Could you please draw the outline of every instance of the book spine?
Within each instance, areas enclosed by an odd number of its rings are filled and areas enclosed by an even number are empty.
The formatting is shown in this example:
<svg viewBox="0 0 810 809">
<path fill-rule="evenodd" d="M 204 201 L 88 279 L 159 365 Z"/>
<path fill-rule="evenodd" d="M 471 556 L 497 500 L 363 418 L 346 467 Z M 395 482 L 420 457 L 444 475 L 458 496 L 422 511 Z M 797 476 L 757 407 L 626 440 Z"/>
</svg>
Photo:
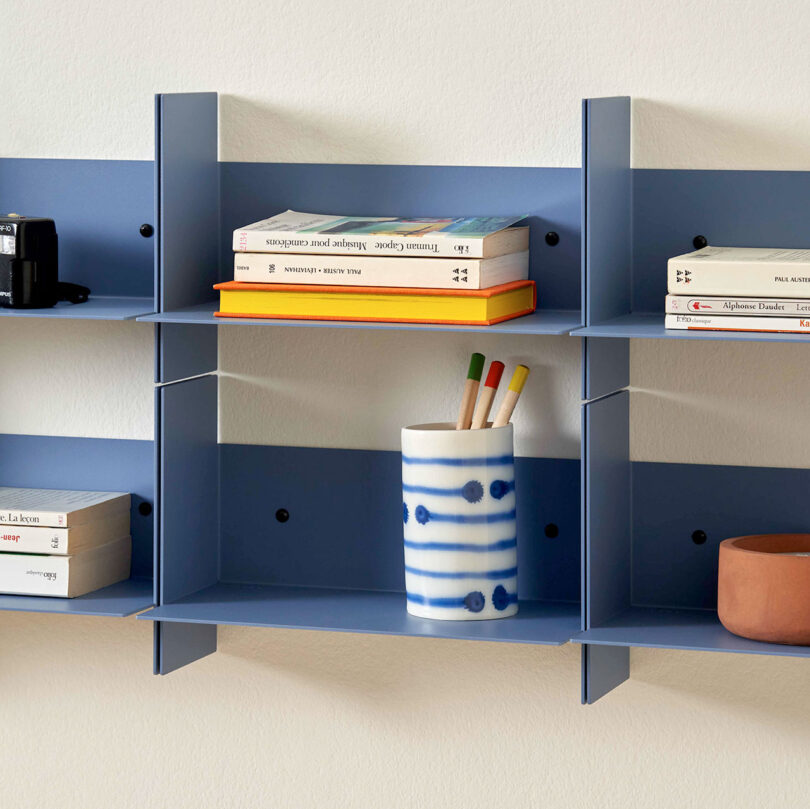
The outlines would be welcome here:
<svg viewBox="0 0 810 809">
<path fill-rule="evenodd" d="M 740 316 L 730 315 L 718 315 L 666 314 L 665 319 L 665 328 L 670 329 L 748 332 L 796 333 L 810 333 L 810 318 Z"/>
<path fill-rule="evenodd" d="M 481 289 L 480 260 L 464 260 L 417 258 L 394 259 L 385 257 L 358 257 L 255 253 L 237 253 L 234 257 L 234 280 L 251 283 L 331 284 L 345 286 L 415 287 L 451 289 L 464 288 Z"/>
<path fill-rule="evenodd" d="M 429 257 L 481 258 L 485 239 L 445 236 L 436 238 L 395 236 L 383 234 L 303 234 L 291 232 L 278 232 L 251 230 L 236 230 L 233 235 L 233 252 L 296 253 L 338 255 L 351 255 Z"/>
<path fill-rule="evenodd" d="M 712 262 L 704 260 L 669 259 L 668 264 L 668 293 L 675 295 L 687 295 L 796 298 L 810 298 L 810 267 L 805 264 L 778 262 Z"/>
<path fill-rule="evenodd" d="M 0 525 L 0 551 L 5 551 L 18 553 L 63 554 L 68 553 L 68 528 L 17 526 Z"/>
<path fill-rule="evenodd" d="M 784 316 L 810 317 L 810 299 L 797 299 L 706 297 L 696 297 L 680 295 L 666 295 L 666 312 L 676 314 L 750 315 L 772 317 Z"/>
<path fill-rule="evenodd" d="M 69 587 L 69 557 L 19 554 L 0 554 L 0 592 L 14 594 L 53 596 L 67 596 Z"/>
<path fill-rule="evenodd" d="M 24 510 L 18 510 L 0 509 L 0 526 L 5 525 L 15 525 L 55 527 L 67 527 L 68 514 L 63 512 L 44 512 Z"/>
</svg>

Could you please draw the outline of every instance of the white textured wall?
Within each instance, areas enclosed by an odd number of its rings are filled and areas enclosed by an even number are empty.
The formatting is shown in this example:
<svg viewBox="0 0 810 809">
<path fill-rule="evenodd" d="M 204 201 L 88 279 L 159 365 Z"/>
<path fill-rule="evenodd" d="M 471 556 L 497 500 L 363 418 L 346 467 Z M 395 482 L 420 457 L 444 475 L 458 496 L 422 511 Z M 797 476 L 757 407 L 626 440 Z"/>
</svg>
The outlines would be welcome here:
<svg viewBox="0 0 810 809">
<path fill-rule="evenodd" d="M 0 776 L 0 806 L 16 808 L 243 807 L 523 807 L 633 809 L 804 807 L 809 784 L 810 716 L 806 661 L 746 656 L 635 650 L 631 680 L 593 707 L 579 707 L 579 649 L 233 628 L 220 629 L 220 653 L 163 679 L 151 677 L 151 626 L 141 621 L 0 613 L 0 683 L 4 756 Z M 5 83 L 0 152 L 4 156 L 152 158 L 152 92 L 213 89 L 223 92 L 221 153 L 228 160 L 370 161 L 535 165 L 579 165 L 579 98 L 599 94 L 634 94 L 635 165 L 655 167 L 810 168 L 807 38 L 810 12 L 800 3 L 721 0 L 656 4 L 644 2 L 367 2 L 93 3 L 29 0 L 3 19 L 0 54 L 15 80 Z M 236 327 L 222 327 L 224 440 L 392 448 L 402 421 L 452 417 L 456 393 L 451 377 L 471 349 L 530 362 L 536 370 L 518 421 L 518 452 L 574 457 L 577 448 L 579 345 L 572 339 Z M 803 346 L 633 341 L 633 454 L 635 459 L 799 466 L 810 453 Z M 6 384 L 0 386 L 0 431 L 146 438 L 151 434 L 151 328 L 132 324 L 16 322 L 0 322 Z M 398 374 L 415 383 L 388 398 Z M 370 419 L 356 417 L 366 399 L 377 405 Z"/>
</svg>

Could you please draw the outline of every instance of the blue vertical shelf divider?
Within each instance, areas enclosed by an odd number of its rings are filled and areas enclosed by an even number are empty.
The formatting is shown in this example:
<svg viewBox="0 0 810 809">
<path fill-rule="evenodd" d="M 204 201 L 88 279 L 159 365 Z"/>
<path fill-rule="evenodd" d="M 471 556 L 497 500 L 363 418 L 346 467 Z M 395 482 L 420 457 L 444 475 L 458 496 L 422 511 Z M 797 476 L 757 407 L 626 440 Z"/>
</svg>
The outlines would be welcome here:
<svg viewBox="0 0 810 809">
<path fill-rule="evenodd" d="M 156 323 L 156 471 L 160 504 L 156 530 L 155 604 L 182 597 L 216 579 L 219 529 L 218 468 L 216 453 L 217 419 L 217 331 L 189 324 Z M 209 298 L 218 273 L 219 232 L 218 101 L 216 93 L 160 94 L 155 99 L 156 158 L 155 167 L 155 197 L 157 232 L 155 251 L 155 294 L 158 312 L 199 303 Z M 163 675 L 216 650 L 216 626 L 155 622 L 155 671 Z M 181 538 L 165 544 L 165 536 Z"/>
<path fill-rule="evenodd" d="M 628 97 L 583 100 L 582 110 L 583 216 L 582 282 L 584 324 L 630 310 L 630 293 L 632 213 L 631 182 L 631 103 Z M 581 441 L 583 508 L 582 629 L 587 631 L 594 616 L 610 613 L 614 596 L 610 545 L 599 542 L 593 525 L 604 531 L 603 518 L 613 523 L 608 533 L 615 544 L 627 535 L 628 510 L 618 505 L 629 492 L 627 476 L 616 445 L 602 446 L 599 442 L 604 419 L 615 419 L 608 434 L 614 443 L 628 432 L 626 395 L 614 393 L 629 384 L 629 341 L 598 338 L 582 338 L 582 434 Z M 583 644 L 582 653 L 582 701 L 590 704 L 629 676 L 629 650 Z"/>
</svg>

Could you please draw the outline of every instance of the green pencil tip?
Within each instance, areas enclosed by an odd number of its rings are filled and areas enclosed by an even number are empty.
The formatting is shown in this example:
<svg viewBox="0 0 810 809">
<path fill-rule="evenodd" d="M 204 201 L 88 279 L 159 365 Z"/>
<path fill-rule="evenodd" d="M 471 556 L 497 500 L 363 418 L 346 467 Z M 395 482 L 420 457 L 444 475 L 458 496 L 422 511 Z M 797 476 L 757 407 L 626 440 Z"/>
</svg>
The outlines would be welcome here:
<svg viewBox="0 0 810 809">
<path fill-rule="evenodd" d="M 485 360 L 484 354 L 479 353 L 473 353 L 471 357 L 467 378 L 477 381 L 480 381 L 483 371 Z"/>
</svg>

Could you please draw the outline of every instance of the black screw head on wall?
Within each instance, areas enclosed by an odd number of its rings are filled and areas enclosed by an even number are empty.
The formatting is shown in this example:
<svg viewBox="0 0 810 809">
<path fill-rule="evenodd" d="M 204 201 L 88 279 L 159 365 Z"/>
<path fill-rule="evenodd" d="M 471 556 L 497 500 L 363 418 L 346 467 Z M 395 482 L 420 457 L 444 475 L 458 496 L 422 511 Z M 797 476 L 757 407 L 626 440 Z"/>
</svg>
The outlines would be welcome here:
<svg viewBox="0 0 810 809">
<path fill-rule="evenodd" d="M 276 520 L 281 523 L 284 523 L 288 521 L 290 516 L 288 510 L 281 508 L 276 511 L 275 516 Z"/>
<path fill-rule="evenodd" d="M 546 538 L 556 538 L 559 534 L 559 529 L 557 525 L 553 523 L 550 523 L 545 526 L 544 531 Z"/>
<path fill-rule="evenodd" d="M 704 248 L 708 245 L 708 241 L 705 236 L 701 235 L 696 235 L 692 241 L 693 245 L 696 250 Z"/>
<path fill-rule="evenodd" d="M 143 223 L 139 228 L 139 232 L 144 238 L 148 238 L 152 236 L 154 232 L 154 229 L 152 225 L 147 223 Z"/>
<path fill-rule="evenodd" d="M 691 537 L 694 544 L 699 545 L 704 544 L 707 540 L 707 534 L 702 530 L 697 530 L 692 533 Z"/>
<path fill-rule="evenodd" d="M 559 243 L 560 239 L 559 234 L 553 231 L 549 231 L 545 236 L 545 240 L 548 246 L 555 246 Z"/>
</svg>

